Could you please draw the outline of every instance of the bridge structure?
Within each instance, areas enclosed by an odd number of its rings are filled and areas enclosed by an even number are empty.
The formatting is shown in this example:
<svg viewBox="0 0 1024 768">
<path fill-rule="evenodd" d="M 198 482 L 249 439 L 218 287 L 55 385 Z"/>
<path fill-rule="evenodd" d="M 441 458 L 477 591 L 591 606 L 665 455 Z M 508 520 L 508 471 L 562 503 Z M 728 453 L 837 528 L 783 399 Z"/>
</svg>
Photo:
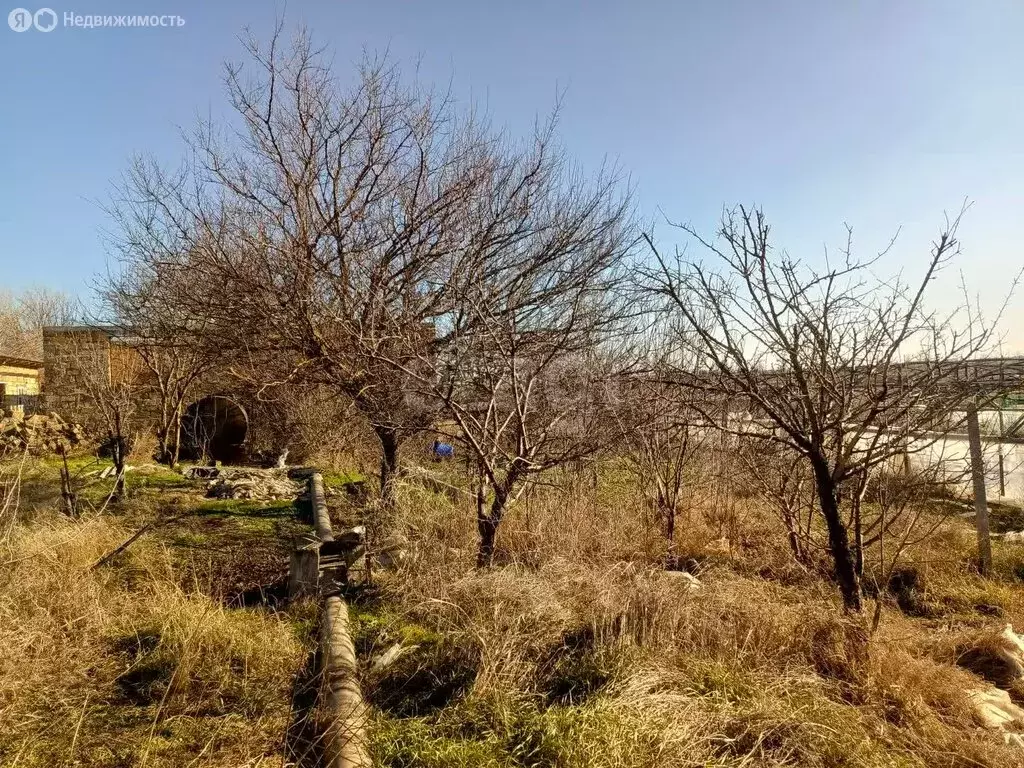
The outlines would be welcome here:
<svg viewBox="0 0 1024 768">
<path fill-rule="evenodd" d="M 945 377 L 946 387 L 964 395 L 963 409 L 966 416 L 970 411 L 996 414 L 979 425 L 981 440 L 991 442 L 1024 443 L 1024 356 L 1012 357 L 984 358 L 966 362 L 949 363 L 952 372 L 941 371 L 943 364 L 911 362 L 896 365 L 892 374 L 896 387 L 913 386 L 912 381 L 916 378 L 931 374 L 938 378 Z"/>
<path fill-rule="evenodd" d="M 982 442 L 996 443 L 1000 496 L 1005 495 L 1004 451 L 1007 443 L 1024 444 L 1024 357 L 998 357 L 964 361 L 949 361 L 950 370 L 941 371 L 942 363 L 913 362 L 897 365 L 892 373 L 898 387 L 914 387 L 913 381 L 941 380 L 940 389 L 945 389 L 949 395 L 962 401 L 966 434 L 945 433 L 942 437 L 949 439 L 967 439 L 971 479 L 974 501 L 980 572 L 988 574 L 992 562 L 985 469 Z M 995 413 L 995 419 L 986 419 L 988 428 L 983 435 L 978 412 Z M 1011 417 L 1007 424 L 1006 414 Z"/>
<path fill-rule="evenodd" d="M 949 387 L 965 392 L 971 392 L 984 401 L 987 397 L 989 406 L 1024 411 L 1024 356 L 981 358 L 967 361 L 932 362 L 928 361 L 912 361 L 893 365 L 890 375 L 897 387 L 909 385 L 917 377 L 930 375 L 944 380 Z"/>
</svg>

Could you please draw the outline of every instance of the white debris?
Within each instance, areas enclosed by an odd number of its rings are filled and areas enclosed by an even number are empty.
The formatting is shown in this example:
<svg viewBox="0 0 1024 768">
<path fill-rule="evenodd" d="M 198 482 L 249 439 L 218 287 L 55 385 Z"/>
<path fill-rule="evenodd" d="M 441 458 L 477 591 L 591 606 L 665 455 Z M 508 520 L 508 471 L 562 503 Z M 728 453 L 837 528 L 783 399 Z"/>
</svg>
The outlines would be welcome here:
<svg viewBox="0 0 1024 768">
<path fill-rule="evenodd" d="M 992 730 L 1007 730 L 1008 726 L 1020 727 L 1024 725 L 1024 710 L 1012 702 L 1008 692 L 994 686 L 986 688 L 973 690 L 968 692 L 968 697 L 973 707 L 975 720 L 981 727 Z"/>
</svg>

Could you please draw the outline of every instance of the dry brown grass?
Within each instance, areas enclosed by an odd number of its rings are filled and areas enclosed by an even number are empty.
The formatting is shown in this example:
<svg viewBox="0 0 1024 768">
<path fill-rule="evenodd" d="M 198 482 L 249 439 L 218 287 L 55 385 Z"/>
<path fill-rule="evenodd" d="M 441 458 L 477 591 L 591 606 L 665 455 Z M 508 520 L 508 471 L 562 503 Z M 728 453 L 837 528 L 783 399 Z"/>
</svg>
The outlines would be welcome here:
<svg viewBox="0 0 1024 768">
<path fill-rule="evenodd" d="M 409 482 L 401 492 L 411 552 L 353 611 L 373 716 L 372 744 L 382 766 L 435 768 L 794 766 L 833 768 L 1018 766 L 1022 755 L 976 727 L 963 693 L 983 681 L 963 665 L 965 648 L 980 648 L 1004 623 L 1024 620 L 1018 553 L 997 544 L 997 577 L 986 580 L 972 574 L 972 537 L 962 524 L 950 525 L 906 554 L 903 604 L 885 590 L 882 628 L 870 639 L 862 621 L 843 619 L 832 583 L 791 563 L 785 540 L 767 510 L 753 501 L 695 496 L 680 522 L 679 550 L 700 573 L 702 588 L 691 593 L 680 575 L 662 571 L 664 545 L 629 479 L 611 471 L 595 489 L 585 481 L 536 490 L 512 510 L 499 535 L 499 566 L 482 572 L 474 569 L 475 524 L 458 468 L 446 464 L 440 493 Z M 213 544 L 235 550 L 282 534 L 273 517 L 197 520 L 144 540 L 110 566 L 91 572 L 89 565 L 120 542 L 155 505 L 144 493 L 118 512 L 74 523 L 41 511 L 29 522 L 11 523 L 0 557 L 0 765 L 177 766 L 283 765 L 293 680 L 307 658 L 303 615 L 227 607 L 207 564 Z M 389 666 L 372 668 L 371 661 L 398 642 L 408 650 Z"/>
<path fill-rule="evenodd" d="M 1011 581 L 985 581 L 970 574 L 970 541 L 956 527 L 907 554 L 907 567 L 921 569 L 924 599 L 936 607 L 935 617 L 906 617 L 889 594 L 880 633 L 870 639 L 864 621 L 843 619 L 832 584 L 787 562 L 786 542 L 757 504 L 733 504 L 728 522 L 691 509 L 679 547 L 703 567 L 701 590 L 688 593 L 677 575 L 660 570 L 661 544 L 628 484 L 612 482 L 593 490 L 585 485 L 539 491 L 513 511 L 499 536 L 501 566 L 481 573 L 472 567 L 474 535 L 471 509 L 457 494 L 437 494 L 412 485 L 404 491 L 413 554 L 385 581 L 383 598 L 363 610 L 367 658 L 396 640 L 412 647 L 400 666 L 417 677 L 368 676 L 367 688 L 445 676 L 454 665 L 471 666 L 447 700 L 410 708 L 384 706 L 375 725 L 377 755 L 388 765 L 461 766 L 479 765 L 636 766 L 1018 766 L 1022 755 L 976 727 L 963 693 L 983 681 L 937 651 L 932 640 L 962 627 L 986 627 L 1005 620 L 984 611 L 992 603 L 1005 615 L 1016 615 L 1024 590 Z M 446 645 L 469 650 L 461 655 L 435 652 Z M 379 636 L 376 616 L 384 616 L 390 631 Z M 724 526 L 731 535 L 726 547 L 718 540 Z"/>
<path fill-rule="evenodd" d="M 228 609 L 205 594 L 180 590 L 170 555 L 157 545 L 140 542 L 112 567 L 89 570 L 95 561 L 126 538 L 129 532 L 107 516 L 78 522 L 48 518 L 14 530 L 0 561 L 0 764 L 12 766 L 184 766 L 281 765 L 283 739 L 289 720 L 290 685 L 304 658 L 302 642 L 285 617 L 257 610 Z"/>
</svg>

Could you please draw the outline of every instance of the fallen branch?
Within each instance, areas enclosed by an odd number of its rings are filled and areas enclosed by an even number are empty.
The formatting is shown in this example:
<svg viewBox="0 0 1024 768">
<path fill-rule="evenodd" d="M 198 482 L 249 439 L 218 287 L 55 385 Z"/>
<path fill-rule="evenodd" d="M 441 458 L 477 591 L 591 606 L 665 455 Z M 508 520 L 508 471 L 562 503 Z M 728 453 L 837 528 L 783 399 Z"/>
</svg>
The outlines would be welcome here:
<svg viewBox="0 0 1024 768">
<path fill-rule="evenodd" d="M 91 566 L 89 570 L 92 571 L 102 566 L 126 550 L 136 541 L 148 532 L 157 528 L 170 524 L 188 516 L 191 512 L 184 513 L 160 520 L 154 521 L 142 527 L 120 545 L 113 550 L 102 557 Z"/>
</svg>

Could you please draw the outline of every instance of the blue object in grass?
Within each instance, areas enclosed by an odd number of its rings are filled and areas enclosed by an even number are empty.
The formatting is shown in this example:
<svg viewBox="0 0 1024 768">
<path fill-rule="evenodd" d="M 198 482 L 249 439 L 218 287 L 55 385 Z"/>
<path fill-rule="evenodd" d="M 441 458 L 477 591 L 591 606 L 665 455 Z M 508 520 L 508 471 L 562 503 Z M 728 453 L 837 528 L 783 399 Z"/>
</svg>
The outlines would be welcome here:
<svg viewBox="0 0 1024 768">
<path fill-rule="evenodd" d="M 436 440 L 434 440 L 432 446 L 432 454 L 435 461 L 438 461 L 444 459 L 450 459 L 454 457 L 454 445 Z"/>
</svg>

